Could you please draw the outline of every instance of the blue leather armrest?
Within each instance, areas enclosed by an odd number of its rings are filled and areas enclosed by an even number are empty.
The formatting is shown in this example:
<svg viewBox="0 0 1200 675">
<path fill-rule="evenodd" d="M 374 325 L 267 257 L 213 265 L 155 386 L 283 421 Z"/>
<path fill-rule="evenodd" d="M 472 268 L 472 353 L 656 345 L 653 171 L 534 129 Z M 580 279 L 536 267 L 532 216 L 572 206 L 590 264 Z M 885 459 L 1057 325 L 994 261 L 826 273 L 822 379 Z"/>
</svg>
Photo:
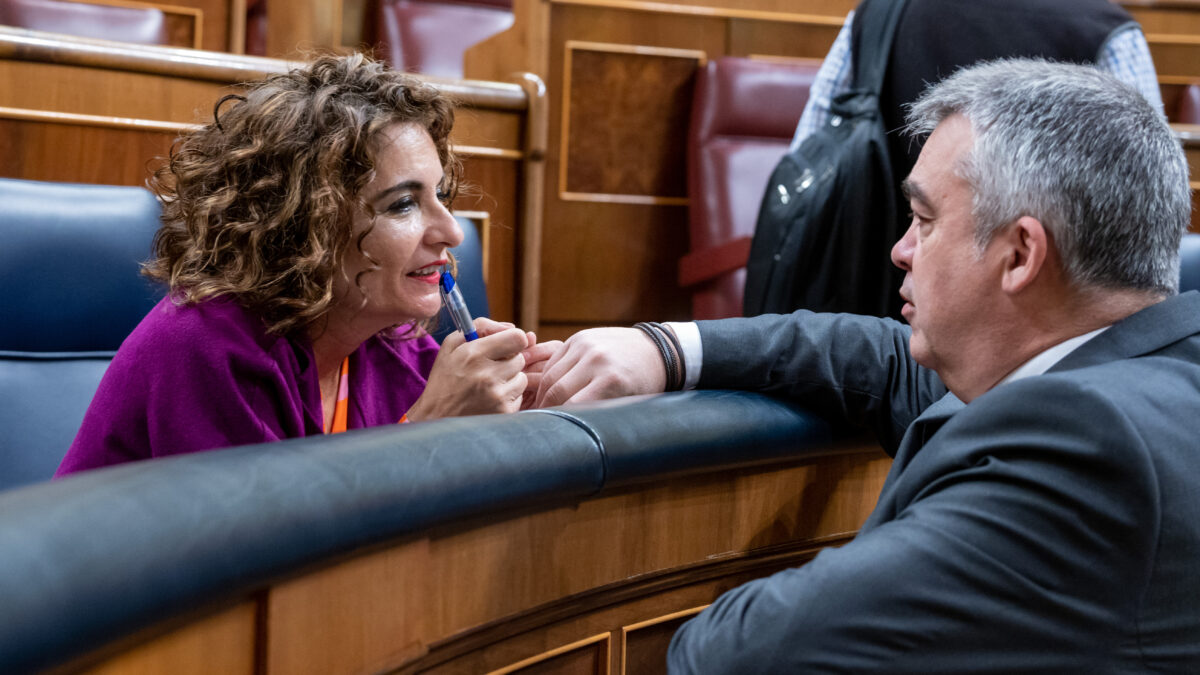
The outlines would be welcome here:
<svg viewBox="0 0 1200 675">
<path fill-rule="evenodd" d="M 539 505 L 550 507 L 574 504 L 607 488 L 703 470 L 714 471 L 803 456 L 813 450 L 827 451 L 828 425 L 785 403 L 755 394 L 736 392 L 697 392 L 615 402 L 604 406 L 452 419 L 387 427 L 146 461 L 80 473 L 55 482 L 0 492 L 0 673 L 49 668 L 163 620 L 218 603 L 226 603 L 312 565 L 448 524 L 509 513 Z"/>
</svg>

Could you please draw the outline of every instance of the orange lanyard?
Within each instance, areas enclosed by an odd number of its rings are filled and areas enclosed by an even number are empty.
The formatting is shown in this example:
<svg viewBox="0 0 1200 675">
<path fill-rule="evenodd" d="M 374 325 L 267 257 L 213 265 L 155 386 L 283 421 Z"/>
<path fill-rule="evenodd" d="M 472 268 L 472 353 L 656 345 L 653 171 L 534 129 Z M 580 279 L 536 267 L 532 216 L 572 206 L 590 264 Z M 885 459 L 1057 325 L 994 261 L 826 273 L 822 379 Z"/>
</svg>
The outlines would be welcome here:
<svg viewBox="0 0 1200 675">
<path fill-rule="evenodd" d="M 347 355 L 341 366 L 337 391 L 337 396 L 332 424 L 332 428 L 325 428 L 324 432 L 328 434 L 346 432 L 348 422 L 348 403 L 349 395 L 348 386 L 349 358 Z"/>
</svg>

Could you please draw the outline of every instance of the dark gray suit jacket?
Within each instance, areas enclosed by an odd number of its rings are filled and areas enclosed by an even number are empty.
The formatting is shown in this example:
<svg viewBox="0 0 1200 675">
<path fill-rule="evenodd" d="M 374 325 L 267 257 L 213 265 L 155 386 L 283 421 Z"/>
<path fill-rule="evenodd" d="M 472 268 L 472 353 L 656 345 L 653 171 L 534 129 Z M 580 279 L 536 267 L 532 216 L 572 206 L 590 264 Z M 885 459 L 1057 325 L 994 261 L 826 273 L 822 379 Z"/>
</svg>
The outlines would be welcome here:
<svg viewBox="0 0 1200 675">
<path fill-rule="evenodd" d="M 915 364 L 908 352 L 909 328 L 888 319 L 805 313 L 699 323 L 704 353 L 701 387 L 755 389 L 798 398 L 824 414 L 868 425 L 895 459 L 875 510 L 851 544 L 823 552 L 807 565 L 735 588 L 676 633 L 668 659 L 673 672 L 729 673 L 802 672 L 975 673 L 981 672 L 1200 673 L 1200 292 L 1171 298 L 1121 321 L 1072 353 L 1046 374 L 1001 385 L 966 405 L 948 393 L 936 374 Z"/>
</svg>

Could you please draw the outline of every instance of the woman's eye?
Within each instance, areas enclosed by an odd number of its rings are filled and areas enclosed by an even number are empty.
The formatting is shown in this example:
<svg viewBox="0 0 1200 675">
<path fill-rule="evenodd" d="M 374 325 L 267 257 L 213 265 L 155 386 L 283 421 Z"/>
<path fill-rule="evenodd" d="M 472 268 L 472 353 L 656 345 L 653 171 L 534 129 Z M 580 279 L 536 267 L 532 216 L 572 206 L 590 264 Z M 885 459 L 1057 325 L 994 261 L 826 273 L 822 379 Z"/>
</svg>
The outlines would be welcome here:
<svg viewBox="0 0 1200 675">
<path fill-rule="evenodd" d="M 395 201 L 387 207 L 387 212 L 392 213 L 397 213 L 401 214 L 409 212 L 415 205 L 415 201 L 410 197 L 405 197 Z"/>
<path fill-rule="evenodd" d="M 449 206 L 450 201 L 450 196 L 445 190 L 439 189 L 436 195 L 437 200 L 446 206 Z"/>
</svg>

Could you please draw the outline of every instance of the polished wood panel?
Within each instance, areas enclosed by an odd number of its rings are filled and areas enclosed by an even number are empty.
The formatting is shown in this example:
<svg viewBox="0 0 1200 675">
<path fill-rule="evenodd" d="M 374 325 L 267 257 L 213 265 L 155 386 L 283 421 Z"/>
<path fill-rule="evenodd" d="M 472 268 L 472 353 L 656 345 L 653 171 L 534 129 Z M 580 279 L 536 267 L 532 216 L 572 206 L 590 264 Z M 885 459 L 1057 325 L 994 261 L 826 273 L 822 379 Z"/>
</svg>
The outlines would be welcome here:
<svg viewBox="0 0 1200 675">
<path fill-rule="evenodd" d="M 201 17 L 194 15 L 167 14 L 165 23 L 168 37 L 168 45 L 175 46 L 200 48 L 202 43 L 202 25 L 200 21 Z"/>
<path fill-rule="evenodd" d="M 541 268 L 543 276 L 540 322 L 544 333 L 548 327 L 564 324 L 629 324 L 643 320 L 684 320 L 690 316 L 690 298 L 677 288 L 675 277 L 676 262 L 687 252 L 687 210 L 682 206 L 548 201 Z"/>
<path fill-rule="evenodd" d="M 244 53 L 245 0 L 170 0 L 175 4 L 193 8 L 199 11 L 202 38 L 197 46 L 201 49 L 239 54 Z"/>
<path fill-rule="evenodd" d="M 1160 82 L 1167 83 L 1186 83 L 1200 77 L 1200 36 L 1187 35 L 1183 36 L 1156 34 L 1148 34 L 1147 38 Z M 1196 18 L 1200 19 L 1199 11 Z"/>
<path fill-rule="evenodd" d="M 1189 79 L 1200 77 L 1200 4 L 1192 2 L 1163 2 L 1151 0 L 1123 0 L 1121 3 L 1141 25 L 1146 35 L 1160 81 L 1169 84 L 1185 83 Z"/>
<path fill-rule="evenodd" d="M 872 507 L 889 463 L 875 450 L 827 457 L 787 468 L 688 478 L 602 496 L 568 508 L 549 509 L 506 521 L 467 525 L 337 565 L 282 585 L 270 592 L 268 611 L 269 672 L 336 672 L 394 667 L 416 672 L 435 667 L 450 672 L 481 672 L 503 668 L 576 641 L 710 602 L 723 587 L 717 580 L 753 569 L 757 574 L 806 559 L 823 545 L 848 538 Z M 698 584 L 706 588 L 701 599 L 672 591 Z M 613 624 L 597 625 L 590 620 L 602 615 Z M 619 607 L 636 608 L 640 615 L 617 612 Z M 326 639 L 310 639 L 319 626 Z"/>
<path fill-rule="evenodd" d="M 510 160 L 521 160 L 524 153 L 522 145 L 524 131 L 522 117 L 507 111 L 462 107 L 455 111 L 455 125 L 452 139 L 456 152 L 484 156 L 488 150 L 495 151 L 492 157 Z"/>
<path fill-rule="evenodd" d="M 658 647 L 643 642 L 635 655 L 638 664 L 647 665 L 645 670 L 628 666 L 621 638 L 626 626 L 658 621 L 664 618 L 694 611 L 734 587 L 784 568 L 802 564 L 812 557 L 811 551 L 807 556 L 796 556 L 785 563 L 778 561 L 770 565 L 760 565 L 748 570 L 727 570 L 724 574 L 704 579 L 691 579 L 681 585 L 659 587 L 655 592 L 633 600 L 624 599 L 537 629 L 521 632 L 509 629 L 504 639 L 477 650 L 458 654 L 450 658 L 442 656 L 456 643 L 452 640 L 429 656 L 405 666 L 398 672 L 447 674 L 484 672 L 525 655 L 542 653 L 551 646 L 599 631 L 609 630 L 612 636 L 609 660 L 611 674 L 643 675 L 664 672 L 664 662 L 654 653 L 665 654 L 666 644 L 661 643 L 664 635 L 660 632 Z M 828 545 L 838 545 L 841 541 L 831 540 Z M 496 627 L 509 628 L 505 621 Z M 664 626 L 663 633 L 670 629 Z"/>
<path fill-rule="evenodd" d="M 0 155 L 6 158 L 0 169 L 0 176 L 50 181 L 136 185 L 144 184 L 149 175 L 148 165 L 157 157 L 165 156 L 176 134 L 143 130 L 133 127 L 123 129 L 84 124 L 50 123 L 5 119 L 0 113 Z"/>
<path fill-rule="evenodd" d="M 210 675 L 214 673 L 225 675 L 254 675 L 256 659 L 255 650 L 259 637 L 257 627 L 257 602 L 249 601 L 170 633 L 119 655 L 113 656 L 85 670 L 90 675 L 156 675 L 164 673 L 175 675 Z"/>
<path fill-rule="evenodd" d="M 583 330 L 593 328 L 609 326 L 610 324 L 601 322 L 589 323 L 574 323 L 565 322 L 561 323 L 543 324 L 539 333 L 538 332 L 539 339 L 554 340 L 562 340 L 564 341 L 576 333 Z"/>
<path fill-rule="evenodd" d="M 1140 24 L 1148 39 L 1156 35 L 1179 35 L 1200 34 L 1200 7 L 1178 7 L 1159 4 L 1151 6 L 1131 6 L 1127 3 L 1123 3 L 1134 18 Z"/>
<path fill-rule="evenodd" d="M 672 279 L 658 278 L 657 269 L 674 269 L 678 257 L 686 250 L 686 200 L 677 193 L 639 200 L 626 197 L 622 203 L 597 197 L 586 201 L 574 199 L 561 183 L 563 163 L 568 161 L 562 150 L 577 134 L 561 124 L 567 102 L 562 95 L 550 97 L 548 172 L 543 251 L 540 268 L 543 276 L 539 323 L 543 334 L 560 332 L 554 327 L 565 322 L 631 323 L 638 320 L 686 318 L 691 307 L 686 295 L 676 290 Z M 723 19 L 557 5 L 552 5 L 550 42 L 555 52 L 565 54 L 569 43 L 575 42 L 645 48 L 652 53 L 656 50 L 681 50 L 708 58 L 724 49 L 727 31 Z M 623 148 L 635 160 L 643 161 L 640 171 L 649 176 L 671 176 L 683 181 L 684 153 L 647 159 L 640 148 Z M 590 95 L 620 101 L 636 95 L 629 84 L 608 83 Z M 685 148 L 686 123 L 667 133 L 672 137 L 658 142 L 659 147 Z M 564 82 L 567 76 L 565 59 L 553 58 L 550 64 L 549 82 Z"/>
<path fill-rule="evenodd" d="M 622 674 L 635 674 L 661 671 L 666 658 L 670 641 L 674 634 L 682 624 L 700 612 L 705 607 L 697 607 L 655 618 L 622 628 Z"/>
<path fill-rule="evenodd" d="M 105 4 L 117 6 L 138 7 L 153 7 L 163 12 L 167 38 L 167 45 L 180 47 L 201 48 L 203 35 L 203 18 L 204 12 L 197 8 L 171 4 L 165 4 L 153 2 L 127 2 L 123 0 L 88 0 L 94 4 Z"/>
<path fill-rule="evenodd" d="M 163 162 L 179 132 L 170 130 L 170 125 L 155 121 L 82 115 L 58 118 L 29 118 L 29 111 L 0 109 L 0 154 L 13 160 L 0 166 L 0 176 L 33 180 L 144 186 L 152 171 Z"/>
<path fill-rule="evenodd" d="M 841 22 L 830 24 L 820 24 L 766 23 L 759 21 L 736 20 L 730 22 L 730 50 L 731 54 L 764 57 L 797 57 L 823 60 L 841 28 Z"/>
<path fill-rule="evenodd" d="M 268 0 L 267 11 L 267 31 L 266 52 L 269 57 L 287 59 L 303 59 L 320 52 L 345 52 L 341 45 L 343 11 L 341 0 Z"/>
<path fill-rule="evenodd" d="M 512 672 L 527 675 L 600 675 L 609 672 L 609 654 L 611 647 L 610 635 L 606 633 L 594 636 L 538 654 L 506 667 L 491 671 L 488 675 L 507 675 Z"/>
<path fill-rule="evenodd" d="M 616 45 L 570 41 L 566 45 L 562 134 L 560 197 L 586 201 L 590 199 L 637 202 L 665 198 L 686 199 L 686 176 L 668 169 L 687 150 L 683 140 L 673 131 L 688 124 L 697 68 L 704 64 L 704 52 L 660 49 L 631 49 Z"/>
</svg>

